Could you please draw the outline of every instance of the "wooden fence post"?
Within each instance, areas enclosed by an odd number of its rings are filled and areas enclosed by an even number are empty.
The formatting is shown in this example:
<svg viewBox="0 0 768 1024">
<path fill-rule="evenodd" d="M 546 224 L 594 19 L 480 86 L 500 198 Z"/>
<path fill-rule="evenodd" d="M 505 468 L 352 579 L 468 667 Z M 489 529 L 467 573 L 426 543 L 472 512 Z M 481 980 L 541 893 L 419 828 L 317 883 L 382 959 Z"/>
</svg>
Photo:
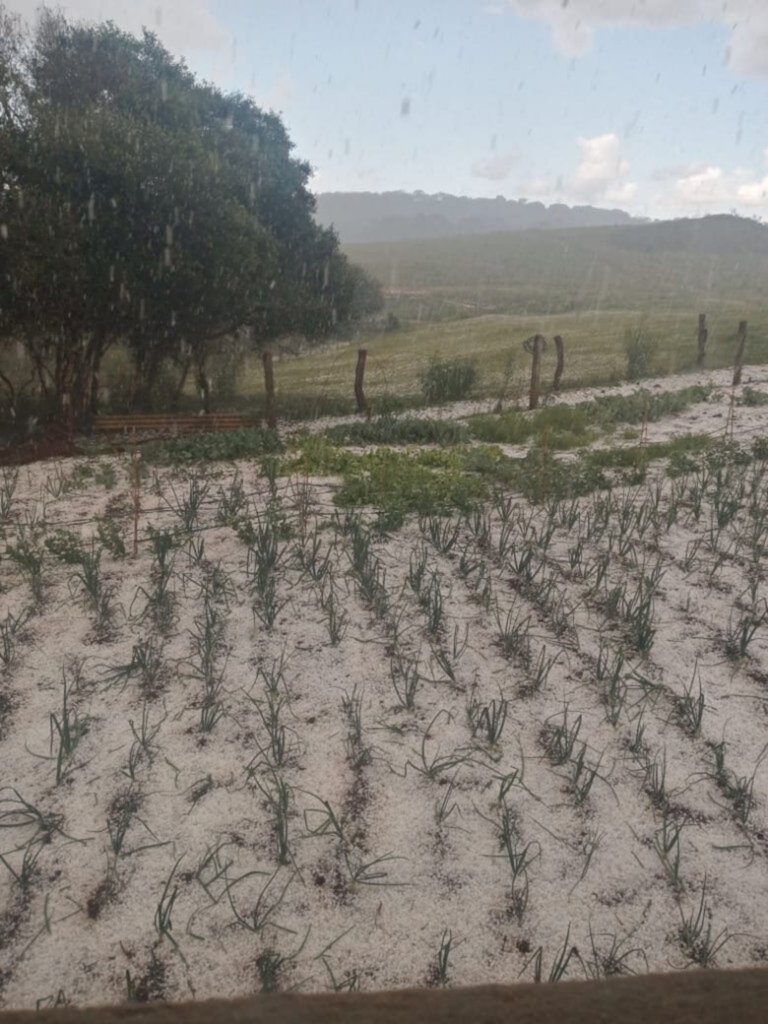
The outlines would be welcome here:
<svg viewBox="0 0 768 1024">
<path fill-rule="evenodd" d="M 556 352 L 556 366 L 553 383 L 553 390 L 556 392 L 560 390 L 561 382 L 564 369 L 564 345 L 562 335 L 554 335 L 554 341 Z"/>
<path fill-rule="evenodd" d="M 529 398 L 529 409 L 534 411 L 538 406 L 540 387 L 541 354 L 545 344 L 545 340 L 542 335 L 537 334 L 525 340 L 523 344 L 526 351 L 532 354 L 532 363 L 531 380 Z"/>
<path fill-rule="evenodd" d="M 355 380 L 354 389 L 358 413 L 365 413 L 370 419 L 370 410 L 364 392 L 364 377 L 367 354 L 367 349 L 361 347 L 358 351 L 358 356 L 355 374 Z"/>
<path fill-rule="evenodd" d="M 733 386 L 737 386 L 741 384 L 741 377 L 743 360 L 745 352 L 747 340 L 747 320 L 742 320 L 739 324 L 737 336 L 737 346 L 734 367 L 733 382 Z"/>
<path fill-rule="evenodd" d="M 697 369 L 703 369 L 705 360 L 706 347 L 708 336 L 708 331 L 706 321 L 706 313 L 700 313 L 698 319 L 698 342 Z"/>
<path fill-rule="evenodd" d="M 265 391 L 265 415 L 267 426 L 271 429 L 275 429 L 277 424 L 275 401 L 273 358 L 271 350 L 267 349 L 262 353 L 262 358 L 264 371 Z"/>
</svg>

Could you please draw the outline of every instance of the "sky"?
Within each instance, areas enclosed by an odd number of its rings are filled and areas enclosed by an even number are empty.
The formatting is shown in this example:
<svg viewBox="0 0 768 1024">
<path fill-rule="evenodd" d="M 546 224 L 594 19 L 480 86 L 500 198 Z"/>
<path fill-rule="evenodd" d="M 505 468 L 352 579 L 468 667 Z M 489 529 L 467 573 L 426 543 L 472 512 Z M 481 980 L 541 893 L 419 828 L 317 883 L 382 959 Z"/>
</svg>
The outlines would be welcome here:
<svg viewBox="0 0 768 1024">
<path fill-rule="evenodd" d="M 731 211 L 768 220 L 768 0 L 302 0 L 62 0 L 58 5 L 74 19 L 111 19 L 130 32 L 150 27 L 173 53 L 184 56 L 192 70 L 226 90 L 239 90 L 282 116 L 299 157 L 311 163 L 313 191 L 421 191 L 616 207 L 654 219 Z M 6 7 L 33 21 L 38 0 L 4 0 Z"/>
</svg>

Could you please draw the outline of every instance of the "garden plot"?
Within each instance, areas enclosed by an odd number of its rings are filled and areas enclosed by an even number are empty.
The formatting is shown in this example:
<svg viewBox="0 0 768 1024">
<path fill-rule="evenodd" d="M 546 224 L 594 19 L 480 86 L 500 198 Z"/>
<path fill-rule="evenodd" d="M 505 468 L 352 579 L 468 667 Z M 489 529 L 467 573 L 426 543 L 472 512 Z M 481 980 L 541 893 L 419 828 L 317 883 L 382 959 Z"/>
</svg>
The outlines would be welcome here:
<svg viewBox="0 0 768 1024">
<path fill-rule="evenodd" d="M 746 442 L 651 462 L 570 493 L 562 482 L 530 501 L 494 480 L 483 495 L 467 483 L 466 501 L 394 517 L 336 504 L 337 479 L 285 473 L 294 456 L 147 471 L 141 483 L 137 554 L 133 555 L 136 470 L 128 460 L 72 460 L 5 471 L 0 483 L 3 541 L 0 581 L 0 1004 L 7 1007 L 246 994 L 279 988 L 311 990 L 502 982 L 759 963 L 768 958 L 768 604 L 768 463 Z"/>
</svg>

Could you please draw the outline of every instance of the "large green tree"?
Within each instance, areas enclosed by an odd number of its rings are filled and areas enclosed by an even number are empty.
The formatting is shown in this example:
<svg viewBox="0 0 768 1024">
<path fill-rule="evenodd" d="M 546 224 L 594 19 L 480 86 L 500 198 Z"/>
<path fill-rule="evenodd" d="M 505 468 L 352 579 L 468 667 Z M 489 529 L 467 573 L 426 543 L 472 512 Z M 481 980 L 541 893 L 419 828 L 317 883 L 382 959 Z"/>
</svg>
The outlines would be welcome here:
<svg viewBox="0 0 768 1024">
<path fill-rule="evenodd" d="M 194 365 L 203 390 L 207 389 L 206 361 L 223 339 L 246 327 L 257 344 L 292 331 L 315 338 L 381 304 L 378 288 L 342 256 L 335 235 L 313 223 L 314 200 L 307 186 L 311 168 L 291 155 L 292 146 L 281 120 L 240 95 L 225 95 L 210 85 L 200 83 L 148 33 L 138 40 L 110 24 L 78 25 L 44 9 L 34 34 L 27 36 L 0 11 L 3 39 L 0 54 L 0 335 L 24 340 L 42 386 L 56 399 L 59 418 L 85 421 L 94 407 L 100 363 L 109 346 L 122 341 L 132 352 L 138 383 L 147 387 L 164 359 Z"/>
</svg>

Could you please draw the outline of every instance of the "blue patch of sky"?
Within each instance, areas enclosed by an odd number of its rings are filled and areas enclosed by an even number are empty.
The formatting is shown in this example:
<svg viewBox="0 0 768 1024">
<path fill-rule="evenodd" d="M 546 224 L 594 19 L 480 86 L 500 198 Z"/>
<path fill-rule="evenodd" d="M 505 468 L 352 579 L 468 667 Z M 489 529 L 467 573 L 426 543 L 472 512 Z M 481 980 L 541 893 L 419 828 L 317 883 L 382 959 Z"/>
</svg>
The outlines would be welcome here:
<svg viewBox="0 0 768 1024">
<path fill-rule="evenodd" d="M 764 174 L 768 81 L 739 79 L 725 64 L 728 30 L 719 22 L 672 28 L 612 28 L 596 30 L 592 49 L 575 59 L 557 52 L 545 23 L 520 18 L 509 12 L 493 15 L 471 0 L 444 0 L 420 3 L 387 3 L 370 0 L 260 0 L 222 0 L 216 13 L 235 38 L 234 53 L 193 56 L 192 65 L 225 87 L 247 91 L 261 104 L 281 111 L 299 155 L 313 164 L 318 189 L 418 189 L 481 195 L 518 195 L 531 178 L 572 176 L 580 159 L 576 139 L 616 132 L 633 181 L 647 182 L 658 168 L 697 163 L 747 167 Z M 508 156 L 509 175 L 493 180 L 472 173 L 479 162 Z"/>
</svg>

